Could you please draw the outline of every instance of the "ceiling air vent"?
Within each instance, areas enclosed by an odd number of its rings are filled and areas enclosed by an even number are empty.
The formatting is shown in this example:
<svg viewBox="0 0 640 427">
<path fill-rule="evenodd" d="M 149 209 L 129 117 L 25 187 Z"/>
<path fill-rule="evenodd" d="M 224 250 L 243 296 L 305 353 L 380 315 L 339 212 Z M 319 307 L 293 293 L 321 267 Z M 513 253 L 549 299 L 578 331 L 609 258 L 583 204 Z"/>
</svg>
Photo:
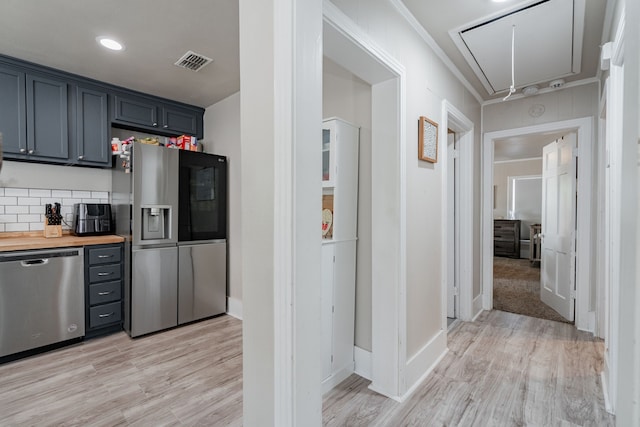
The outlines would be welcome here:
<svg viewBox="0 0 640 427">
<path fill-rule="evenodd" d="M 198 71 L 208 64 L 214 60 L 212 59 L 200 54 L 198 54 L 192 51 L 187 52 L 174 64 L 180 67 L 194 71 Z"/>
</svg>

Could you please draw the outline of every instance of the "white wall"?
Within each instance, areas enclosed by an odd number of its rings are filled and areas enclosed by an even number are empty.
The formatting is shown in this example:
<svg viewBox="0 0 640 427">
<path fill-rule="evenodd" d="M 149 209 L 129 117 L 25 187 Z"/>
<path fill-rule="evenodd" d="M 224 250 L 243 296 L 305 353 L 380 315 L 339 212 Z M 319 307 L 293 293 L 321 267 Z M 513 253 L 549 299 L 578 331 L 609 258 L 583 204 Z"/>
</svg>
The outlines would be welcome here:
<svg viewBox="0 0 640 427">
<path fill-rule="evenodd" d="M 408 24 L 391 2 L 383 0 L 335 0 L 334 3 L 370 37 L 404 66 L 406 71 L 406 150 L 407 208 L 406 216 L 407 238 L 406 250 L 407 292 L 407 337 L 406 352 L 408 360 L 421 353 L 442 330 L 441 281 L 442 256 L 440 243 L 442 238 L 441 213 L 442 171 L 439 164 L 426 163 L 417 159 L 418 123 L 419 116 L 426 116 L 438 123 L 442 123 L 442 102 L 445 98 L 476 124 L 476 140 L 479 140 L 480 107 L 478 102 L 451 73 L 417 33 Z M 474 226 L 473 241 L 476 257 L 474 272 L 475 284 L 480 282 L 479 261 L 479 237 L 480 227 L 479 218 Z M 476 150 L 474 163 L 479 177 L 479 150 Z M 480 199 L 476 198 L 473 203 L 478 212 Z M 446 142 L 439 141 L 440 151 Z M 478 178 L 476 193 L 480 190 Z M 476 294 L 481 293 L 478 284 Z M 435 360 L 427 360 L 428 365 Z"/>
<path fill-rule="evenodd" d="M 485 105 L 483 109 L 483 132 L 489 132 L 510 129 L 583 117 L 596 117 L 599 103 L 598 84 L 594 83 L 554 91 L 534 96 Z M 544 105 L 544 113 L 538 117 L 533 116 L 528 112 L 533 105 Z"/>
<path fill-rule="evenodd" d="M 111 170 L 107 169 L 43 164 L 11 161 L 5 160 L 2 164 L 2 169 L 0 173 L 0 187 L 11 188 L 31 188 L 67 190 L 100 191 L 111 192 Z"/>
<path fill-rule="evenodd" d="M 372 293 L 371 280 L 372 269 L 371 260 L 371 118 L 371 86 L 326 57 L 323 62 L 323 118 L 338 117 L 360 127 L 358 189 L 358 199 L 356 281 L 355 345 L 371 352 Z"/>
<path fill-rule="evenodd" d="M 203 143 L 205 152 L 226 156 L 228 164 L 228 182 L 227 186 L 228 192 L 228 213 L 227 217 L 228 225 L 228 294 L 231 314 L 241 316 L 241 311 L 237 313 L 236 309 L 242 301 L 242 275 L 241 260 L 242 234 L 240 218 L 241 208 L 240 186 L 241 168 L 240 145 L 240 91 L 205 109 L 204 121 L 204 134 Z"/>
</svg>

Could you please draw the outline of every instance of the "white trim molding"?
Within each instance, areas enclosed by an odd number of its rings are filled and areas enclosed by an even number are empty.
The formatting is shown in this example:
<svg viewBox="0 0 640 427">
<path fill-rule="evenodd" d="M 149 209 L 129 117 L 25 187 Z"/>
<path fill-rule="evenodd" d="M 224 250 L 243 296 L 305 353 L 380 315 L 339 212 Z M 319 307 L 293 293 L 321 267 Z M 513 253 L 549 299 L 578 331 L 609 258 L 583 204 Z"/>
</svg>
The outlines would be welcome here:
<svg viewBox="0 0 640 427">
<path fill-rule="evenodd" d="M 372 170 L 381 171 L 372 177 L 372 186 L 377 189 L 372 195 L 372 227 L 381 231 L 372 236 L 372 314 L 371 389 L 388 397 L 396 398 L 405 390 L 406 334 L 406 128 L 406 73 L 403 65 L 383 49 L 329 0 L 323 2 L 324 24 L 324 54 L 338 64 L 372 86 Z"/>
<path fill-rule="evenodd" d="M 440 331 L 412 357 L 407 362 L 407 378 L 409 383 L 412 384 L 404 393 L 395 400 L 402 402 L 409 398 L 412 394 L 432 372 L 440 361 L 444 358 L 448 351 L 447 344 L 447 336 L 446 329 Z"/>
<path fill-rule="evenodd" d="M 577 184 L 577 213 L 576 220 L 577 234 L 576 257 L 576 307 L 575 324 L 578 329 L 592 332 L 590 318 L 590 291 L 593 280 L 591 260 L 592 240 L 592 224 L 593 210 L 592 201 L 593 175 L 593 116 L 575 119 L 485 133 L 483 140 L 482 206 L 482 274 L 483 304 L 485 311 L 493 308 L 493 170 L 494 140 L 509 137 L 556 131 L 576 131 L 578 139 L 578 169 L 580 174 Z"/>
<path fill-rule="evenodd" d="M 457 208 L 459 215 L 459 229 L 456 234 L 459 258 L 458 262 L 459 310 L 458 316 L 461 320 L 470 321 L 476 313 L 473 306 L 473 244 L 460 244 L 460 236 L 473 236 L 473 213 L 474 149 L 474 123 L 469 119 L 448 100 L 442 100 L 442 124 L 440 131 L 441 147 L 446 147 L 448 129 L 453 130 L 459 138 L 457 147 L 460 174 L 458 187 L 460 204 Z M 441 155 L 442 181 L 442 226 L 441 253 L 447 255 L 449 228 L 456 226 L 455 221 L 449 217 L 447 210 L 449 196 L 447 183 L 448 155 Z M 447 256 L 442 256 L 441 283 L 443 298 L 442 304 L 443 330 L 446 330 L 446 301 L 448 277 L 447 272 Z"/>
<path fill-rule="evenodd" d="M 227 309 L 226 314 L 231 316 L 237 319 L 242 320 L 243 313 L 242 308 L 242 300 L 228 296 L 227 299 Z"/>
<path fill-rule="evenodd" d="M 354 369 L 354 373 L 368 380 L 371 380 L 372 374 L 372 353 L 369 351 L 361 348 L 357 346 L 354 346 L 354 360 L 355 364 Z"/>
<path fill-rule="evenodd" d="M 482 97 L 460 71 L 424 27 L 418 21 L 401 0 L 390 0 L 391 3 L 409 24 L 451 72 L 475 98 L 481 105 L 484 101 Z"/>
</svg>

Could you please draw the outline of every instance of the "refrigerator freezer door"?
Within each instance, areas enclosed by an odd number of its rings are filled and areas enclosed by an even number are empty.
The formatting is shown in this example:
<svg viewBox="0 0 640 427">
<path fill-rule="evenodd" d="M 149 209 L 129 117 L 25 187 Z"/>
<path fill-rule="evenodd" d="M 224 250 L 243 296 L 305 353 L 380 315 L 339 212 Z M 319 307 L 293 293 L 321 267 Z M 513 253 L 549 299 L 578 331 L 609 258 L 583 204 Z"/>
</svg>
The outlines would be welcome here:
<svg viewBox="0 0 640 427">
<path fill-rule="evenodd" d="M 131 305 L 130 310 L 131 317 L 130 334 L 133 337 L 169 328 L 177 325 L 177 264 L 176 260 L 178 249 L 175 247 L 132 249 Z"/>
<path fill-rule="evenodd" d="M 181 324 L 226 312 L 226 240 L 218 243 L 198 244 L 179 246 L 179 272 L 178 323 Z"/>
<path fill-rule="evenodd" d="M 133 202 L 132 223 L 133 245 L 147 245 L 177 243 L 178 239 L 178 181 L 179 159 L 177 150 L 166 149 L 163 147 L 134 143 L 133 152 L 133 166 L 132 170 L 133 182 Z M 155 219 L 149 224 L 149 217 Z M 145 231 L 143 226 L 149 227 Z"/>
</svg>

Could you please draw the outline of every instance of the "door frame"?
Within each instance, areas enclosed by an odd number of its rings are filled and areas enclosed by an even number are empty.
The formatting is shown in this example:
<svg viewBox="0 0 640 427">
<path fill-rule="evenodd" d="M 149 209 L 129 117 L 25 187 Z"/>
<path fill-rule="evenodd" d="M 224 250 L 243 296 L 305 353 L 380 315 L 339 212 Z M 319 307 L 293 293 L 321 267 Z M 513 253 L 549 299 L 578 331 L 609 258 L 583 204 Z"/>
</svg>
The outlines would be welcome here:
<svg viewBox="0 0 640 427">
<path fill-rule="evenodd" d="M 440 140 L 446 142 L 440 145 L 448 150 L 447 137 L 448 129 L 452 129 L 459 138 L 457 144 L 459 175 L 457 175 L 459 193 L 457 210 L 459 214 L 458 225 L 448 214 L 448 198 L 456 195 L 448 195 L 447 179 L 449 166 L 447 154 L 441 156 L 442 180 L 442 230 L 441 253 L 448 254 L 448 237 L 450 228 L 458 226 L 455 245 L 460 249 L 456 252 L 459 256 L 457 265 L 458 289 L 458 319 L 465 321 L 470 321 L 482 311 L 482 293 L 473 299 L 473 255 L 474 245 L 467 240 L 463 245 L 461 236 L 473 237 L 473 220 L 474 138 L 474 123 L 452 104 L 447 100 L 442 100 L 442 122 Z M 447 283 L 448 279 L 447 256 L 442 256 L 442 329 L 447 331 Z"/>
<path fill-rule="evenodd" d="M 372 227 L 377 232 L 372 234 L 372 327 L 371 380 L 370 389 L 399 402 L 406 391 L 406 337 L 407 333 L 406 318 L 406 151 L 406 74 L 404 66 L 379 46 L 338 8 L 328 0 L 324 0 L 323 5 L 323 54 L 367 83 L 371 84 L 372 112 L 372 170 L 376 171 L 372 176 Z"/>
<path fill-rule="evenodd" d="M 485 310 L 491 310 L 493 306 L 493 178 L 494 140 L 510 137 L 523 136 L 547 132 L 576 131 L 578 143 L 578 166 L 576 232 L 576 298 L 575 325 L 577 329 L 594 332 L 595 326 L 595 312 L 590 310 L 590 293 L 595 280 L 592 276 L 592 224 L 593 212 L 592 199 L 593 177 L 593 117 L 580 118 L 484 133 L 482 152 L 482 212 L 481 216 L 482 226 L 482 274 L 483 306 Z"/>
</svg>

